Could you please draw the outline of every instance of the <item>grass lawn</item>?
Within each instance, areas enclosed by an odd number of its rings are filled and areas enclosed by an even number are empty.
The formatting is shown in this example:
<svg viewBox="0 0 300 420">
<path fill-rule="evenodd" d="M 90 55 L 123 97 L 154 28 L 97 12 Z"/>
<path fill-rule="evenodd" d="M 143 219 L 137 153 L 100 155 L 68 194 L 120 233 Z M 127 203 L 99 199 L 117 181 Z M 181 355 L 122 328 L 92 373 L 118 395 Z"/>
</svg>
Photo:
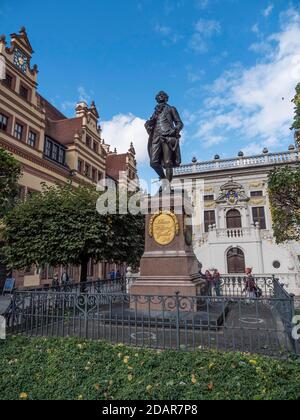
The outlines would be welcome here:
<svg viewBox="0 0 300 420">
<path fill-rule="evenodd" d="M 143 399 L 154 400 L 168 399 L 172 400 L 235 399 L 284 399 L 300 399 L 300 360 L 280 361 L 265 357 L 234 353 L 224 353 L 200 350 L 192 353 L 169 351 L 155 351 L 130 348 L 120 345 L 114 346 L 101 342 L 76 339 L 31 339 L 19 336 L 0 342 L 0 399 L 32 399 L 111 400 L 115 399 L 128 400 Z"/>
</svg>

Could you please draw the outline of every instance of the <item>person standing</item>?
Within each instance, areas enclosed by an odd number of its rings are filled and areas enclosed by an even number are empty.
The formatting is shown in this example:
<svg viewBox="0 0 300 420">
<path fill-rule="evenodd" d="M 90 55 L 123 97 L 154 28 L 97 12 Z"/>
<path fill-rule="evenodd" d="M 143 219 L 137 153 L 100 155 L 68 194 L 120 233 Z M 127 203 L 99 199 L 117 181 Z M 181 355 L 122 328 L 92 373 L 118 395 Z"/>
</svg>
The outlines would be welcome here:
<svg viewBox="0 0 300 420">
<path fill-rule="evenodd" d="M 57 288 L 55 287 L 59 287 L 59 275 L 57 271 L 56 270 L 53 276 L 52 283 L 52 287 Z"/>
<path fill-rule="evenodd" d="M 205 275 L 207 286 L 207 294 L 208 296 L 212 296 L 213 284 L 213 277 L 209 270 L 206 270 Z"/>
<path fill-rule="evenodd" d="M 221 276 L 218 270 L 216 268 L 213 273 L 213 284 L 215 291 L 217 297 L 221 297 Z"/>
<path fill-rule="evenodd" d="M 61 284 L 64 285 L 68 284 L 69 282 L 69 277 L 66 269 L 64 269 L 62 274 L 61 277 Z"/>
<path fill-rule="evenodd" d="M 252 268 L 247 268 L 246 271 L 246 275 L 247 275 L 245 288 L 243 292 L 245 292 L 248 294 L 248 298 L 251 299 L 256 299 L 257 297 L 257 286 L 254 278 L 252 274 Z"/>
</svg>

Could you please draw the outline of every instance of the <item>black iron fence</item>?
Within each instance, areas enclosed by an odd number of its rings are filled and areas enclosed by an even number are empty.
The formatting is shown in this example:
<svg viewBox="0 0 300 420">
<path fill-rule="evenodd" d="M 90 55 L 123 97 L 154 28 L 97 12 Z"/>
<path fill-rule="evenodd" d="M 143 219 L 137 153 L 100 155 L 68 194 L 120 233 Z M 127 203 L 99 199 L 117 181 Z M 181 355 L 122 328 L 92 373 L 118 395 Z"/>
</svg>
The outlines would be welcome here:
<svg viewBox="0 0 300 420">
<path fill-rule="evenodd" d="M 260 299 L 251 299 L 244 293 L 245 279 L 233 280 L 229 283 L 227 278 L 221 289 L 222 296 L 205 296 L 185 297 L 178 294 L 174 296 L 141 296 L 131 295 L 123 290 L 114 293 L 93 289 L 81 294 L 80 289 L 69 291 L 56 290 L 40 291 L 15 291 L 7 318 L 9 329 L 12 333 L 20 333 L 32 336 L 46 336 L 55 337 L 76 336 L 91 339 L 101 339 L 116 343 L 159 349 L 193 350 L 202 348 L 250 352 L 276 355 L 286 352 L 298 352 L 298 342 L 292 339 L 294 304 L 293 297 L 286 292 L 276 279 L 260 279 L 258 283 L 264 291 Z"/>
<path fill-rule="evenodd" d="M 67 282 L 56 286 L 46 286 L 30 287 L 19 289 L 23 291 L 38 292 L 55 292 L 78 293 L 100 293 L 104 294 L 109 293 L 126 293 L 128 288 L 129 280 L 125 278 L 121 277 L 113 280 L 104 280 L 100 279 L 91 281 L 88 281 L 84 283 L 76 283 L 72 281 Z"/>
</svg>

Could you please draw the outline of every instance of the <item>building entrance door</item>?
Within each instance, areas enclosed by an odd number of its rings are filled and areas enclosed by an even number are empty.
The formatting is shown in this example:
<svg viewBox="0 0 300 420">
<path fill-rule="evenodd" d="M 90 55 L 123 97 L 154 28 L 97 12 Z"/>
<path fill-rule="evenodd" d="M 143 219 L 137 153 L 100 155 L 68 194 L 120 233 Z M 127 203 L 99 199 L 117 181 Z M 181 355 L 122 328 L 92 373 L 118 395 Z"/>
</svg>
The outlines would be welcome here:
<svg viewBox="0 0 300 420">
<path fill-rule="evenodd" d="M 228 251 L 227 258 L 228 274 L 244 274 L 246 269 L 245 262 L 245 257 L 244 253 L 241 249 L 237 248 L 232 248 Z"/>
</svg>

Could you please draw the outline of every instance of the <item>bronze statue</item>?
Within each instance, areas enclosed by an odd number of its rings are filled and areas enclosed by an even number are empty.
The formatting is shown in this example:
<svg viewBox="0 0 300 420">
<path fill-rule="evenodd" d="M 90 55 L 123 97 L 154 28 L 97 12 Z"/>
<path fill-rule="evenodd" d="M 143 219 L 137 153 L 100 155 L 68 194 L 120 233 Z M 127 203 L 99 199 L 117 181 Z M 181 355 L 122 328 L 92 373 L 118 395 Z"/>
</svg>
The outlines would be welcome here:
<svg viewBox="0 0 300 420">
<path fill-rule="evenodd" d="M 179 143 L 181 136 L 180 134 L 184 126 L 182 121 L 176 108 L 169 105 L 168 103 L 169 97 L 165 92 L 159 92 L 156 98 L 158 104 L 152 117 L 146 122 L 145 127 L 149 135 L 148 149 L 151 166 L 159 176 L 163 186 L 165 185 L 165 180 L 168 180 L 171 184 L 173 177 L 173 168 L 180 166 L 181 160 L 180 144 Z"/>
</svg>

